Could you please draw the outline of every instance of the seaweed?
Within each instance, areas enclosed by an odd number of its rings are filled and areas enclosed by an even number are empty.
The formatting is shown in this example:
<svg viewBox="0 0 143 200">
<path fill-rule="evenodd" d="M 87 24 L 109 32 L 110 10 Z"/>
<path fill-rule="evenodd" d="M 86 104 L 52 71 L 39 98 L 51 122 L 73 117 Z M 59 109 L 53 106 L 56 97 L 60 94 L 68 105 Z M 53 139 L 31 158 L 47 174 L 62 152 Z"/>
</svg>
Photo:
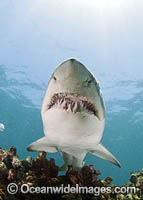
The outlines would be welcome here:
<svg viewBox="0 0 143 200">
<path fill-rule="evenodd" d="M 4 151 L 1 147 L 0 150 L 0 200 L 30 200 L 32 199 L 37 200 L 41 199 L 46 200 L 54 199 L 61 200 L 59 199 L 68 200 L 103 200 L 101 199 L 110 200 L 116 199 L 119 200 L 124 200 L 128 199 L 132 200 L 139 199 L 143 199 L 143 171 L 139 170 L 137 173 L 133 172 L 130 173 L 130 182 L 122 186 L 127 187 L 135 187 L 137 192 L 133 193 L 125 192 L 123 193 L 117 193 L 113 192 L 116 186 L 112 184 L 112 177 L 109 176 L 104 179 L 99 179 L 100 171 L 95 169 L 93 165 L 83 167 L 78 171 L 73 170 L 72 166 L 70 165 L 65 175 L 59 175 L 59 167 L 55 165 L 55 160 L 51 157 L 49 161 L 46 157 L 46 152 L 40 152 L 38 156 L 33 159 L 29 156 L 24 160 L 20 160 L 18 154 L 17 156 L 16 148 L 12 146 L 10 149 Z M 54 188 L 60 188 L 60 190 L 51 190 Z M 17 188 L 16 193 L 14 190 L 15 184 Z M 10 188 L 11 184 L 14 187 Z M 29 188 L 33 188 L 30 191 Z M 36 188 L 36 190 L 33 189 Z M 111 191 L 108 190 L 111 189 Z"/>
</svg>

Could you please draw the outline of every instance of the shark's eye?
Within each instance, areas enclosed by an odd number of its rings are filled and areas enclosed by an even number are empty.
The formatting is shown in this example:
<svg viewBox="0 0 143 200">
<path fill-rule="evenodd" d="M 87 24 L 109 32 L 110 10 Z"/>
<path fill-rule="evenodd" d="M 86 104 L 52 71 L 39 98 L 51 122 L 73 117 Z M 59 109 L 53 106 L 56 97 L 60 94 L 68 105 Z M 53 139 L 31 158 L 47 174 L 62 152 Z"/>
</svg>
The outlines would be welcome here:
<svg viewBox="0 0 143 200">
<path fill-rule="evenodd" d="M 89 80 L 88 83 L 90 84 L 92 81 L 93 80 Z"/>
<path fill-rule="evenodd" d="M 55 76 L 53 76 L 53 79 L 56 81 L 57 80 Z"/>
<path fill-rule="evenodd" d="M 91 79 L 92 80 L 88 80 L 88 84 L 91 84 L 93 80 Z"/>
</svg>

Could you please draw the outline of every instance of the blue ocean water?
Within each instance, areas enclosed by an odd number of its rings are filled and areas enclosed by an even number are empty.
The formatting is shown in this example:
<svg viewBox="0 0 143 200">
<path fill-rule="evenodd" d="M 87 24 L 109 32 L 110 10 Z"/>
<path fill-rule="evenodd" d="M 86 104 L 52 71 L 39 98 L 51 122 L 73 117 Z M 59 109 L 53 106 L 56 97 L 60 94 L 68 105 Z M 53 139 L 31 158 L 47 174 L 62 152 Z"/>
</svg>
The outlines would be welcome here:
<svg viewBox="0 0 143 200">
<path fill-rule="evenodd" d="M 101 87 L 106 107 L 106 123 L 104 132 L 102 142 L 116 157 L 120 161 L 122 168 L 120 169 L 117 167 L 106 161 L 89 154 L 86 157 L 86 164 L 93 164 L 95 168 L 101 171 L 101 176 L 98 178 L 104 178 L 107 176 L 112 176 L 114 184 L 120 185 L 129 182 L 130 171 L 137 171 L 143 167 L 143 147 L 142 143 L 143 133 L 143 77 L 140 73 L 136 74 L 131 72 L 125 73 L 118 73 L 98 70 L 94 69 L 92 71 L 100 82 Z M 33 67 L 21 65 L 4 65 L 0 65 L 0 123 L 5 124 L 5 130 L 0 133 L 0 145 L 3 149 L 7 149 L 11 146 L 15 146 L 20 159 L 25 159 L 29 154 L 33 157 L 37 155 L 37 153 L 33 153 L 27 152 L 26 147 L 31 143 L 44 135 L 43 131 L 40 111 L 43 97 L 51 74 L 56 66 L 40 68 L 41 67 L 34 69 Z M 54 157 L 57 165 L 61 166 L 63 162 L 59 152 L 52 154 L 47 154 L 47 158 Z"/>
</svg>

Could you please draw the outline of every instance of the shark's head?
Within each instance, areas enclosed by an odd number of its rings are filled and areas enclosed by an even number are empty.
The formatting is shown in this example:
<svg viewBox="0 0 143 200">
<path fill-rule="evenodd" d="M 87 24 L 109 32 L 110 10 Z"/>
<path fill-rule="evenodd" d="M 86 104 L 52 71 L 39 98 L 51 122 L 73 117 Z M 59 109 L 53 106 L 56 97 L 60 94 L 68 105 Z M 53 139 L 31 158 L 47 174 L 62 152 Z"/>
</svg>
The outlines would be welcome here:
<svg viewBox="0 0 143 200">
<path fill-rule="evenodd" d="M 55 107 L 70 111 L 74 113 L 81 112 L 83 111 L 95 116 L 97 120 L 104 120 L 105 116 L 105 110 L 102 95 L 100 90 L 99 83 L 89 71 L 85 66 L 78 61 L 72 58 L 64 62 L 58 67 L 56 69 L 52 75 L 49 81 L 48 87 L 46 92 L 41 111 L 42 115 L 50 109 L 54 108 Z"/>
</svg>

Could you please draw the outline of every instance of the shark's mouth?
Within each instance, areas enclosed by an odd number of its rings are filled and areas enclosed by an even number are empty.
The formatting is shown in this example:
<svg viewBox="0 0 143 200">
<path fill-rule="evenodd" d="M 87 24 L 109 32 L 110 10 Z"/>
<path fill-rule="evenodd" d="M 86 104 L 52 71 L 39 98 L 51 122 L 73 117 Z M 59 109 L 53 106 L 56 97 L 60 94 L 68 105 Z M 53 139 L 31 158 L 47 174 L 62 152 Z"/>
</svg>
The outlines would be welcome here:
<svg viewBox="0 0 143 200">
<path fill-rule="evenodd" d="M 91 101 L 88 100 L 87 97 L 83 96 L 78 95 L 80 94 L 70 93 L 55 93 L 52 97 L 50 103 L 48 105 L 48 109 L 50 109 L 54 107 L 61 108 L 65 110 L 69 110 L 74 113 L 81 112 L 87 112 L 87 113 L 95 115 L 97 118 L 98 116 L 98 112 L 97 110 Z"/>
</svg>

